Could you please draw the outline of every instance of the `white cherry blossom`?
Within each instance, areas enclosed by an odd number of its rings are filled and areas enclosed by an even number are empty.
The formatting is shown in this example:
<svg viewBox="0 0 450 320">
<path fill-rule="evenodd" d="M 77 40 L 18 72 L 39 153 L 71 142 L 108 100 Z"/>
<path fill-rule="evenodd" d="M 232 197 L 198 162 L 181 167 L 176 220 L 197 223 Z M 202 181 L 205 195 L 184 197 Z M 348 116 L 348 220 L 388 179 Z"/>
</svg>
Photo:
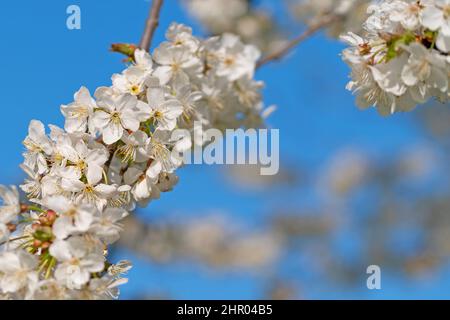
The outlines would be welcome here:
<svg viewBox="0 0 450 320">
<path fill-rule="evenodd" d="M 101 132 L 105 143 L 109 145 L 114 143 L 121 139 L 125 130 L 137 131 L 139 128 L 139 120 L 136 114 L 137 98 L 134 96 L 125 94 L 116 99 L 110 99 L 106 98 L 97 102 L 100 109 L 94 113 L 93 120 L 94 124 Z"/>
<path fill-rule="evenodd" d="M 97 211 L 95 207 L 88 205 L 84 205 L 76 206 L 68 199 L 62 196 L 53 196 L 45 199 L 44 204 L 46 207 L 53 210 L 59 214 L 53 226 L 53 232 L 58 239 L 66 239 L 69 235 L 73 234 L 86 232 L 90 227 L 93 221 L 95 212 Z"/>
<path fill-rule="evenodd" d="M 25 160 L 25 164 L 32 169 L 37 168 L 40 174 L 44 173 L 48 168 L 46 156 L 52 153 L 52 145 L 50 139 L 46 136 L 45 132 L 45 128 L 42 122 L 34 120 L 29 124 L 29 133 L 23 143 L 28 151 L 24 154 Z"/>
<path fill-rule="evenodd" d="M 16 251 L 6 251 L 0 253 L 0 290 L 6 293 L 16 293 L 20 290 L 26 290 L 32 287 L 38 280 L 36 269 L 38 262 L 36 257 L 30 254 L 20 250 Z"/>
<path fill-rule="evenodd" d="M 89 281 L 91 273 L 101 272 L 104 268 L 104 259 L 102 253 L 98 251 L 91 251 L 86 242 L 89 241 L 80 236 L 76 237 L 72 237 L 67 240 L 56 240 L 50 248 L 50 254 L 61 262 L 55 270 L 55 278 L 70 289 L 79 289 Z"/>
<path fill-rule="evenodd" d="M 85 87 L 81 87 L 79 91 L 74 95 L 74 102 L 68 105 L 61 105 L 61 111 L 66 119 L 65 126 L 65 130 L 70 133 L 79 132 L 86 132 L 89 126 L 89 120 L 93 113 L 96 106 L 95 100 L 91 96 L 88 89 Z"/>
<path fill-rule="evenodd" d="M 176 128 L 177 122 L 178 117 L 183 113 L 183 108 L 181 104 L 177 99 L 171 98 L 166 99 L 166 93 L 163 87 L 159 86 L 148 87 L 146 95 L 151 116 L 156 123 L 158 128 L 162 130 L 172 130 Z"/>
<path fill-rule="evenodd" d="M 90 229 L 90 231 L 101 239 L 107 244 L 111 244 L 115 242 L 120 238 L 120 234 L 123 228 L 120 222 L 123 219 L 128 215 L 128 212 L 120 208 L 107 208 L 102 212 L 98 211 L 94 217 L 94 221 Z"/>
</svg>

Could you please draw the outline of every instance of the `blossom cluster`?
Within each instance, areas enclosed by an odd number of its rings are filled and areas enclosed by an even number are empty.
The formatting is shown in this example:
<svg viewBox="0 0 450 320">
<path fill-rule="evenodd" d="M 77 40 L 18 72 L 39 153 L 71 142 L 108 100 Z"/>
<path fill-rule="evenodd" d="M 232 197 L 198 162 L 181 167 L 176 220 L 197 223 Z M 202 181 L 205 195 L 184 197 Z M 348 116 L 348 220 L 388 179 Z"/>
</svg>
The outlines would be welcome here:
<svg viewBox="0 0 450 320">
<path fill-rule="evenodd" d="M 442 102 L 448 101 L 450 60 L 448 56 L 450 48 L 450 0 L 383 0 L 369 6 L 368 11 L 369 16 L 364 25 L 365 33 L 362 37 L 353 33 L 341 36 L 351 47 L 343 51 L 343 58 L 348 63 L 352 70 L 351 74 L 352 80 L 346 87 L 357 95 L 357 105 L 363 109 L 374 105 L 382 115 L 388 115 L 398 111 L 408 111 L 434 97 Z"/>
<path fill-rule="evenodd" d="M 28 135 L 24 141 L 25 151 L 22 167 L 28 176 L 21 188 L 27 195 L 28 203 L 21 202 L 16 188 L 0 187 L 0 266 L 0 297 L 16 299 L 104 299 L 117 297 L 119 285 L 127 281 L 121 276 L 130 269 L 130 262 L 124 261 L 114 264 L 107 260 L 107 247 L 118 240 L 122 231 L 126 233 L 121 222 L 137 205 L 146 206 L 151 200 L 159 198 L 161 192 L 170 191 L 179 180 L 174 171 L 183 165 L 181 153 L 193 147 L 191 137 L 196 134 L 195 121 L 205 126 L 219 129 L 262 126 L 265 111 L 261 99 L 262 83 L 253 79 L 256 63 L 261 53 L 253 46 L 243 44 L 237 36 L 228 34 L 203 40 L 192 35 L 192 30 L 184 25 L 172 24 L 166 34 L 167 41 L 160 44 L 151 55 L 142 49 L 135 50 L 132 63 L 121 73 L 112 75 L 112 86 L 98 88 L 92 96 L 87 88 L 83 87 L 76 93 L 72 103 L 60 107 L 65 119 L 64 129 L 51 125 L 49 135 L 41 122 L 34 120 L 30 123 Z"/>
</svg>

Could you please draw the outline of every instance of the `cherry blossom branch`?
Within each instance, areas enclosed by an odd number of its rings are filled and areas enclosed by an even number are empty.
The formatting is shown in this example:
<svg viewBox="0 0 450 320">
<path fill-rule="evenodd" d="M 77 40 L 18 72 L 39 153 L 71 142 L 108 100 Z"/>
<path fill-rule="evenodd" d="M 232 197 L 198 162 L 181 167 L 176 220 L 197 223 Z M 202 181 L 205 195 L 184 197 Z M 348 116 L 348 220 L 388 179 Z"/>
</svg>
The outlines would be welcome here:
<svg viewBox="0 0 450 320">
<path fill-rule="evenodd" d="M 152 5 L 150 9 L 149 15 L 146 21 L 146 25 L 140 43 L 139 47 L 144 50 L 149 51 L 152 39 L 155 31 L 159 24 L 159 19 L 161 8 L 162 8 L 163 0 L 153 0 Z"/>
<path fill-rule="evenodd" d="M 25 241 L 0 249 L 0 299 L 109 299 L 118 297 L 117 287 L 127 282 L 123 275 L 132 267 L 128 261 L 111 262 L 105 249 L 120 239 L 121 233 L 131 232 L 119 223 L 139 204 L 144 206 L 164 193 L 171 191 L 178 181 L 175 171 L 183 165 L 182 154 L 193 147 L 192 133 L 199 119 L 211 119 L 207 128 L 240 127 L 263 123 L 261 83 L 252 78 L 256 62 L 254 47 L 243 44 L 237 36 L 230 35 L 215 39 L 215 47 L 205 46 L 212 40 L 196 38 L 189 27 L 174 23 L 169 28 L 169 37 L 158 47 L 164 59 L 128 44 L 115 44 L 114 48 L 129 55 L 134 54 L 134 60 L 123 72 L 112 76 L 112 85 L 96 89 L 95 100 L 85 86 L 81 87 L 70 104 L 61 106 L 61 111 L 65 117 L 64 129 L 51 126 L 49 136 L 44 124 L 36 119 L 31 121 L 28 134 L 23 143 L 27 150 L 22 168 L 28 176 L 21 188 L 33 204 L 28 205 L 21 201 L 17 186 L 0 186 L 0 241 L 17 241 L 21 235 Z M 223 99 L 223 109 L 211 112 L 217 104 L 208 102 L 205 109 L 197 102 L 210 96 L 200 89 L 211 83 Z M 242 67 L 237 70 L 219 58 L 206 61 L 206 57 L 220 57 L 222 53 Z M 252 121 L 235 117 L 236 123 L 228 121 L 229 113 L 244 114 Z M 155 1 L 150 16 L 156 16 L 163 1 Z M 55 297 L 54 290 L 47 289 L 49 281 L 56 286 L 59 296 Z M 71 272 L 75 260 L 82 268 L 76 273 Z M 15 281 L 17 271 L 28 281 Z M 68 192 L 60 192 L 58 185 L 68 185 Z M 236 82 L 245 85 L 246 90 L 236 90 Z M 73 175 L 64 174 L 65 170 L 73 170 Z M 181 66 L 175 70 L 171 67 L 173 63 Z M 187 45 L 179 46 L 180 38 Z M 108 121 L 100 122 L 102 115 Z M 180 126 L 185 133 L 177 131 Z"/>
<path fill-rule="evenodd" d="M 272 53 L 271 53 L 260 59 L 256 65 L 256 68 L 260 68 L 262 66 L 271 62 L 279 60 L 285 56 L 298 45 L 305 40 L 312 36 L 319 31 L 325 27 L 329 26 L 330 24 L 334 22 L 338 19 L 338 15 L 327 15 L 322 18 L 316 23 L 312 25 L 306 30 L 295 38 L 290 41 L 278 50 Z"/>
</svg>

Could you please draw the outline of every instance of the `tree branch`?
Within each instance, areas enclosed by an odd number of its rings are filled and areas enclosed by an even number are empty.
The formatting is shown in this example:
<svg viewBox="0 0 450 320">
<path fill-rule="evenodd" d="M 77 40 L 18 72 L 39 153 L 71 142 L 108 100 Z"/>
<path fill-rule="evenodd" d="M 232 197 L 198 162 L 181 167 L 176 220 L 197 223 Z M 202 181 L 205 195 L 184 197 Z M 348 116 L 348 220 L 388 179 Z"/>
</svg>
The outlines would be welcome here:
<svg viewBox="0 0 450 320">
<path fill-rule="evenodd" d="M 139 47 L 144 50 L 149 51 L 153 36 L 155 31 L 159 24 L 159 19 L 161 8 L 164 0 L 153 0 L 152 5 L 150 9 L 149 15 L 147 19 L 143 35 L 142 36 Z"/>
<path fill-rule="evenodd" d="M 285 56 L 299 44 L 325 27 L 329 25 L 337 20 L 338 16 L 334 15 L 328 15 L 320 19 L 320 21 L 312 25 L 306 30 L 301 34 L 287 43 L 282 47 L 278 50 L 274 52 L 269 54 L 258 61 L 256 65 L 256 69 L 270 62 L 274 61 L 279 60 Z"/>
</svg>

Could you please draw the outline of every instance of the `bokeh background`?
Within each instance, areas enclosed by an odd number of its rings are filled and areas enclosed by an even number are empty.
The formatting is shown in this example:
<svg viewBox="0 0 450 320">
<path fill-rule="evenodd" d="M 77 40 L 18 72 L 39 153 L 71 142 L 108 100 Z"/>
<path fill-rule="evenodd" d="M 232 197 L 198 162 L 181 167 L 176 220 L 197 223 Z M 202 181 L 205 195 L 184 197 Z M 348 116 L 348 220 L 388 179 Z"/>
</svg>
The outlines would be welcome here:
<svg viewBox="0 0 450 320">
<path fill-rule="evenodd" d="M 180 298 L 185 299 L 385 299 L 450 298 L 450 194 L 449 183 L 450 107 L 431 103 L 410 113 L 383 118 L 375 110 L 361 111 L 355 107 L 352 95 L 345 90 L 349 70 L 339 57 L 343 45 L 322 32 L 303 43 L 291 56 L 257 70 L 257 78 L 266 82 L 265 102 L 279 107 L 267 122 L 268 127 L 280 129 L 281 171 L 277 176 L 261 178 L 257 173 L 257 167 L 189 166 L 179 170 L 180 182 L 173 192 L 167 193 L 127 221 L 122 241 L 113 250 L 113 260 L 128 259 L 133 261 L 134 267 L 129 273 L 129 284 L 122 287 L 122 299 Z M 19 184 L 25 176 L 18 167 L 22 160 L 22 143 L 30 120 L 38 119 L 48 124 L 64 125 L 59 104 L 71 102 L 73 94 L 83 84 L 92 91 L 98 86 L 110 84 L 110 75 L 123 69 L 120 55 L 107 51 L 112 42 L 139 42 L 150 1 L 140 0 L 41 0 L 0 1 L 0 98 L 1 125 L 0 180 L 1 184 Z M 165 28 L 173 21 L 192 25 L 196 34 L 207 35 L 209 30 L 191 15 L 179 0 L 167 0 L 162 12 L 161 23 L 153 43 L 157 44 L 163 40 Z M 260 0 L 251 2 L 269 13 L 287 38 L 304 28 L 288 11 L 283 1 Z M 382 290 L 367 290 L 366 267 L 377 264 L 382 269 Z M 66 8 L 72 4 L 80 5 L 82 15 L 82 30 L 68 30 Z"/>
</svg>

